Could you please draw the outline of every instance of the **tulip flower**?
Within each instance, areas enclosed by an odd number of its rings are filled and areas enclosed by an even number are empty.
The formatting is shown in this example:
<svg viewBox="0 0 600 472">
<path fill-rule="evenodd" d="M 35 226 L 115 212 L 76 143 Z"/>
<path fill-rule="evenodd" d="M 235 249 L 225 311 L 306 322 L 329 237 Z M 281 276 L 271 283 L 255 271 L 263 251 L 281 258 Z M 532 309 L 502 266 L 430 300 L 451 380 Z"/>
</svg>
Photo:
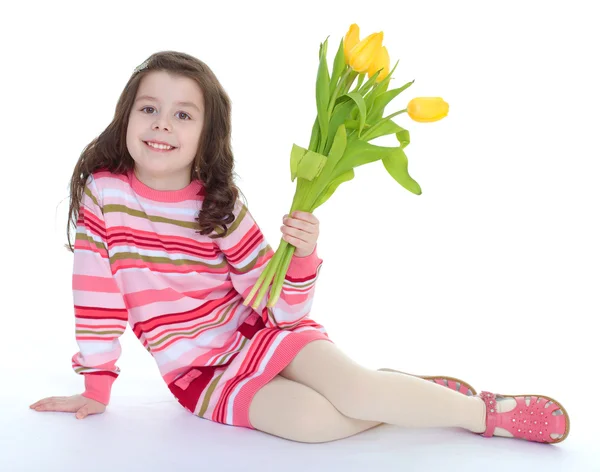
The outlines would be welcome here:
<svg viewBox="0 0 600 472">
<path fill-rule="evenodd" d="M 411 99 L 407 107 L 407 113 L 414 121 L 421 122 L 435 122 L 447 116 L 449 109 L 449 105 L 441 97 L 419 97 Z"/>
<path fill-rule="evenodd" d="M 382 46 L 376 54 L 368 70 L 368 77 L 371 78 L 378 70 L 383 69 L 380 73 L 376 79 L 376 82 L 381 82 L 389 73 L 389 66 L 390 60 L 388 52 L 386 47 Z"/>
<path fill-rule="evenodd" d="M 427 122 L 440 120 L 448 114 L 448 104 L 438 97 L 420 97 L 412 99 L 405 109 L 385 115 L 385 108 L 398 95 L 412 85 L 413 80 L 398 88 L 387 90 L 397 64 L 389 72 L 389 55 L 386 47 L 382 46 L 383 32 L 375 33 L 360 41 L 358 24 L 352 24 L 344 38 L 340 41 L 331 72 L 327 64 L 327 38 L 320 46 L 315 92 L 317 113 L 313 126 L 309 144 L 307 148 L 293 144 L 290 157 L 291 180 L 296 182 L 296 190 L 288 215 L 297 210 L 312 212 L 327 201 L 341 184 L 354 178 L 356 168 L 371 162 L 381 161 L 385 169 L 393 179 L 411 193 L 421 195 L 421 188 L 408 172 L 408 160 L 404 150 L 410 142 L 409 131 L 398 125 L 392 118 L 406 112 L 414 121 Z M 252 305 L 256 310 L 270 287 L 267 307 L 273 307 L 278 299 L 295 247 L 281 238 L 279 247 L 267 264 L 243 303 L 247 305 L 256 298 Z M 387 135 L 395 136 L 398 146 L 377 146 L 368 141 Z M 353 82 L 358 77 L 358 82 L 354 91 L 349 91 Z M 366 72 L 370 78 L 362 84 Z"/>
<path fill-rule="evenodd" d="M 374 33 L 368 36 L 353 47 L 349 53 L 349 64 L 352 68 L 354 70 L 359 73 L 366 73 L 374 59 L 376 54 L 382 48 L 383 32 L 378 33 Z"/>
</svg>

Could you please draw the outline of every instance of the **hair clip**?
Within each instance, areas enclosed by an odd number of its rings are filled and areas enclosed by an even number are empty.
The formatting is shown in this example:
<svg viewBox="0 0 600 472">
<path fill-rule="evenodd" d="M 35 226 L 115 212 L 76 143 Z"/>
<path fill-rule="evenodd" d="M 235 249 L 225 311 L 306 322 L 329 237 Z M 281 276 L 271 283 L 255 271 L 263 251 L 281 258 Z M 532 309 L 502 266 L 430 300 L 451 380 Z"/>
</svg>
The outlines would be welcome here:
<svg viewBox="0 0 600 472">
<path fill-rule="evenodd" d="M 147 60 L 145 61 L 134 69 L 134 75 L 142 70 L 147 68 L 149 64 L 149 60 Z"/>
</svg>

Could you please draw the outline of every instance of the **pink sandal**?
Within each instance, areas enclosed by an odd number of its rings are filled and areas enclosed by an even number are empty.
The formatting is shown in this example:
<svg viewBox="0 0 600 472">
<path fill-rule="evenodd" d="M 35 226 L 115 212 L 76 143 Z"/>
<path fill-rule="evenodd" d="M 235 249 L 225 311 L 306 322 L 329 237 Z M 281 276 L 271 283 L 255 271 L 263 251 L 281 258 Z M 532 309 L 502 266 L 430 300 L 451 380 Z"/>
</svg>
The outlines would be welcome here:
<svg viewBox="0 0 600 472">
<path fill-rule="evenodd" d="M 473 396 L 477 395 L 477 391 L 470 385 L 462 380 L 456 378 L 444 376 L 421 376 L 410 374 L 403 372 L 387 368 L 379 368 L 378 371 L 394 372 L 417 377 L 428 380 L 440 385 L 445 386 L 460 393 L 462 393 L 468 396 Z"/>
<path fill-rule="evenodd" d="M 569 433 L 570 421 L 566 410 L 560 403 L 549 397 L 540 395 L 501 395 L 483 391 L 478 395 L 484 400 L 486 407 L 486 431 L 480 434 L 485 437 L 493 437 L 494 429 L 498 427 L 506 430 L 516 438 L 537 442 L 554 444 L 565 440 Z M 497 401 L 506 398 L 513 398 L 517 403 L 514 409 L 503 413 L 497 412 Z M 558 438 L 552 438 L 550 434 L 559 434 Z M 526 398 L 530 398 L 527 406 Z M 558 411 L 563 414 L 553 414 Z"/>
</svg>

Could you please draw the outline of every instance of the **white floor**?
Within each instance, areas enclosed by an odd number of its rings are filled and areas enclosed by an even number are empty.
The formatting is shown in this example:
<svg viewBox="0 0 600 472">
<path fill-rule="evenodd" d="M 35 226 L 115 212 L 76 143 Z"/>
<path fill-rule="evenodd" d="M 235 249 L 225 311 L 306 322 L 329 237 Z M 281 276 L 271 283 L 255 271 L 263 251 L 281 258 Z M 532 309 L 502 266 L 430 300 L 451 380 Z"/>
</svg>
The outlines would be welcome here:
<svg viewBox="0 0 600 472">
<path fill-rule="evenodd" d="M 134 389 L 127 389 L 131 381 L 123 379 L 106 413 L 79 421 L 70 413 L 38 413 L 28 409 L 28 405 L 39 398 L 42 391 L 59 394 L 79 382 L 78 376 L 49 375 L 41 379 L 38 373 L 36 382 L 33 375 L 27 380 L 15 381 L 11 390 L 3 388 L 0 399 L 0 472 L 32 471 L 112 471 L 198 470 L 207 471 L 366 471 L 504 471 L 585 472 L 600 471 L 600 449 L 597 445 L 597 430 L 592 429 L 595 412 L 587 413 L 580 408 L 587 403 L 582 399 L 562 399 L 571 406 L 572 433 L 561 445 L 551 446 L 501 438 L 488 439 L 460 430 L 406 430 L 386 425 L 345 440 L 322 444 L 302 444 L 284 440 L 251 430 L 220 425 L 190 415 L 160 386 L 160 380 L 148 384 L 138 383 Z"/>
</svg>

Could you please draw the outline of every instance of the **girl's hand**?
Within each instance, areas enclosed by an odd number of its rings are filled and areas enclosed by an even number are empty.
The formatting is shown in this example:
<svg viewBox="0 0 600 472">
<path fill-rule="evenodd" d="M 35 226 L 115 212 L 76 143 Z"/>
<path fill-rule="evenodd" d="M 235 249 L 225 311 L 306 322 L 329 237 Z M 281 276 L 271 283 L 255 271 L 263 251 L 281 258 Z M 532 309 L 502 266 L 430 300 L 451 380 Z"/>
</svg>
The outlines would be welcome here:
<svg viewBox="0 0 600 472">
<path fill-rule="evenodd" d="M 39 411 L 48 411 L 69 412 L 76 413 L 76 419 L 82 419 L 89 415 L 100 414 L 104 412 L 106 408 L 104 404 L 80 395 L 74 395 L 69 397 L 51 397 L 45 398 L 31 405 L 30 408 Z"/>
<path fill-rule="evenodd" d="M 283 221 L 284 225 L 280 227 L 283 234 L 283 239 L 290 244 L 296 247 L 294 255 L 300 257 L 305 257 L 313 253 L 317 243 L 317 239 L 319 235 L 319 220 L 312 213 L 300 211 L 295 211 L 290 215 L 284 215 Z"/>
</svg>

